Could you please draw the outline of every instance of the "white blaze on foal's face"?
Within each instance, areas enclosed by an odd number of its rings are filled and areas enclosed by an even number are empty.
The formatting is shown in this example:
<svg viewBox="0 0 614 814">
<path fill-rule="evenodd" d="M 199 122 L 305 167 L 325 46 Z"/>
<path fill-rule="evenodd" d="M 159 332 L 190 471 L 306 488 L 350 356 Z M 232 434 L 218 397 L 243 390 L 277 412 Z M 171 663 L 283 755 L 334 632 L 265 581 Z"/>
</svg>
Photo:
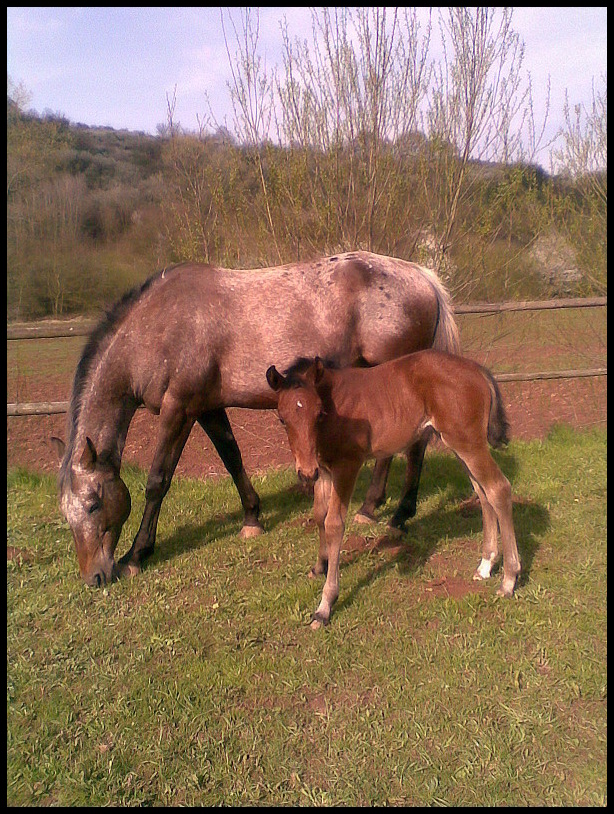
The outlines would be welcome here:
<svg viewBox="0 0 614 814">
<path fill-rule="evenodd" d="M 297 473 L 307 479 L 313 479 L 317 476 L 318 464 L 316 454 L 317 428 L 317 420 L 322 410 L 322 405 L 320 399 L 315 390 L 299 387 L 282 391 L 279 398 L 278 407 L 279 416 L 287 432 L 289 443 L 295 462 Z"/>
</svg>

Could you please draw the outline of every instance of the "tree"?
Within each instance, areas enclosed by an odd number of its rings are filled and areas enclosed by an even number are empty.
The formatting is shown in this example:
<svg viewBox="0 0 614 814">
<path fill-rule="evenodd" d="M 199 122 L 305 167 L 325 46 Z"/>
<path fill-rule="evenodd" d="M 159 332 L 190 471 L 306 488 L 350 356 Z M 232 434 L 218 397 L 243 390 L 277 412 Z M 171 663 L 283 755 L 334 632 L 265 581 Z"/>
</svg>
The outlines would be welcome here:
<svg viewBox="0 0 614 814">
<path fill-rule="evenodd" d="M 524 45 L 512 27 L 512 9 L 450 7 L 438 13 L 444 57 L 434 66 L 432 85 L 429 92 L 427 118 L 428 147 L 424 154 L 423 171 L 425 182 L 422 187 L 427 197 L 426 210 L 431 212 L 431 230 L 436 242 L 434 263 L 440 271 L 453 243 L 453 233 L 458 224 L 459 207 L 471 197 L 477 175 L 469 171 L 472 162 L 495 162 L 509 164 L 523 160 L 526 164 L 532 160 L 540 144 L 548 114 L 546 109 L 541 134 L 537 136 L 533 115 L 530 77 L 523 74 Z M 529 125 L 528 151 L 523 133 L 525 125 Z M 425 179 L 435 177 L 432 187 Z"/>
<path fill-rule="evenodd" d="M 607 73 L 600 76 L 600 87 L 596 88 L 593 80 L 592 102 L 588 110 L 578 103 L 571 108 L 567 93 L 564 110 L 565 123 L 559 133 L 560 144 L 552 152 L 553 164 L 566 182 L 567 194 L 558 203 L 557 212 L 561 227 L 583 261 L 584 276 L 591 290 L 604 294 L 607 288 Z"/>
</svg>

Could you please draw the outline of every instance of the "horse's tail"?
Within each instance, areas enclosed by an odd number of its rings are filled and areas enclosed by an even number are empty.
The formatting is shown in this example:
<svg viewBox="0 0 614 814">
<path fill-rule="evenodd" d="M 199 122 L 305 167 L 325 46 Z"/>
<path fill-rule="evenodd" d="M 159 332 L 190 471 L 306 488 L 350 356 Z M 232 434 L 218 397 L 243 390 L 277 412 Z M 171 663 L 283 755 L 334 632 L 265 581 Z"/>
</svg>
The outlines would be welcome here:
<svg viewBox="0 0 614 814">
<path fill-rule="evenodd" d="M 460 343 L 459 330 L 454 317 L 454 313 L 449 292 L 434 271 L 422 266 L 418 266 L 433 288 L 437 298 L 439 311 L 437 324 L 433 340 L 432 347 L 456 355 L 460 355 Z"/>
<path fill-rule="evenodd" d="M 500 389 L 496 381 L 490 371 L 481 366 L 481 371 L 485 378 L 489 386 L 491 393 L 491 400 L 489 412 L 487 436 L 489 443 L 494 447 L 500 447 L 508 444 L 510 436 L 510 427 L 504 406 Z"/>
</svg>

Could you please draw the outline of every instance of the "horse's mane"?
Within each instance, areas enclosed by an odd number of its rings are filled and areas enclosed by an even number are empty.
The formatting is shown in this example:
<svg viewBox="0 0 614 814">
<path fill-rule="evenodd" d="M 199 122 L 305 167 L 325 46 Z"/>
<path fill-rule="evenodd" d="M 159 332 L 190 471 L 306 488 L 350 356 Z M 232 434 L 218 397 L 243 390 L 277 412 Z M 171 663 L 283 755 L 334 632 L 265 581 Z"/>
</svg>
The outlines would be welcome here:
<svg viewBox="0 0 614 814">
<path fill-rule="evenodd" d="M 65 476 L 68 463 L 71 459 L 80 412 L 82 395 L 94 360 L 98 357 L 100 350 L 108 337 L 112 336 L 120 322 L 153 283 L 176 266 L 172 266 L 159 271 L 148 278 L 140 285 L 135 286 L 127 292 L 106 311 L 90 334 L 83 350 L 75 372 L 68 416 L 68 437 L 65 454 L 60 472 L 60 480 Z"/>
</svg>

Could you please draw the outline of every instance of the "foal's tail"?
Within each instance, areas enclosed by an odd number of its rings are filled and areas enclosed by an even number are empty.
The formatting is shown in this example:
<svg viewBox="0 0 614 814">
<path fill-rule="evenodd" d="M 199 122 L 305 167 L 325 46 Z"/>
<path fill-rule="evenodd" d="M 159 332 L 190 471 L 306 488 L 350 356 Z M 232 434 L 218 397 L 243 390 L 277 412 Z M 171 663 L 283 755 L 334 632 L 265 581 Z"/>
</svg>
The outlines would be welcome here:
<svg viewBox="0 0 614 814">
<path fill-rule="evenodd" d="M 460 345 L 459 330 L 454 317 L 454 313 L 449 292 L 434 271 L 423 266 L 418 266 L 433 288 L 438 302 L 439 314 L 432 347 L 456 355 L 460 355 Z"/>
<path fill-rule="evenodd" d="M 491 400 L 489 412 L 487 438 L 492 447 L 500 447 L 505 445 L 509 442 L 510 436 L 510 427 L 505 410 L 500 390 L 498 384 L 489 370 L 481 366 L 481 371 L 488 383 L 491 393 Z"/>
</svg>

